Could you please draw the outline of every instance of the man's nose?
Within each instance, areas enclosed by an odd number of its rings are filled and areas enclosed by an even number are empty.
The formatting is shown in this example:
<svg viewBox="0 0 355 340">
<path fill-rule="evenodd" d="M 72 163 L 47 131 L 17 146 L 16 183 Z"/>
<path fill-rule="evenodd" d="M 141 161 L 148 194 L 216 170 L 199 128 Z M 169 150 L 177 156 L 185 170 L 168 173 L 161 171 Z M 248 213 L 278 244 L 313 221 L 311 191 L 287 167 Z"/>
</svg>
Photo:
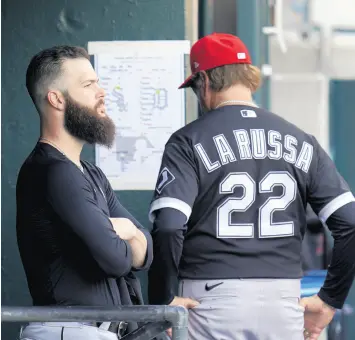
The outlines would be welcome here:
<svg viewBox="0 0 355 340">
<path fill-rule="evenodd" d="M 100 98 L 104 98 L 106 95 L 106 91 L 101 87 L 99 87 L 99 89 L 97 93 L 97 97 Z"/>
</svg>

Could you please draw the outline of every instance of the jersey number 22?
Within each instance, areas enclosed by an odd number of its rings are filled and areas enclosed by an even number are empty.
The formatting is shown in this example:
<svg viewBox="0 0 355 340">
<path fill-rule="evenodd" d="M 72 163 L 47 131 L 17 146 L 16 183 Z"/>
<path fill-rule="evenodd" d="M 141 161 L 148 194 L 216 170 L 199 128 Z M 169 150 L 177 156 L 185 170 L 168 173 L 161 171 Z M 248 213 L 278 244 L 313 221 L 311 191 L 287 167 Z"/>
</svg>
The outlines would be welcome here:
<svg viewBox="0 0 355 340">
<path fill-rule="evenodd" d="M 246 212 L 255 201 L 256 193 L 256 189 L 261 193 L 271 193 L 276 186 L 283 186 L 283 194 L 280 196 L 268 198 L 264 204 L 259 208 L 258 221 L 258 228 L 259 238 L 271 238 L 292 236 L 294 233 L 294 224 L 292 221 L 278 222 L 273 222 L 273 213 L 277 211 L 285 211 L 288 207 L 296 198 L 297 184 L 294 178 L 286 171 L 279 172 L 269 172 L 260 182 L 258 186 L 248 173 L 244 172 L 229 173 L 220 184 L 220 194 L 232 194 L 236 187 L 240 187 L 244 190 L 242 197 L 228 197 L 217 209 L 217 238 L 254 238 L 254 223 L 245 223 L 241 224 L 235 223 L 231 223 L 231 216 L 233 212 Z"/>
</svg>

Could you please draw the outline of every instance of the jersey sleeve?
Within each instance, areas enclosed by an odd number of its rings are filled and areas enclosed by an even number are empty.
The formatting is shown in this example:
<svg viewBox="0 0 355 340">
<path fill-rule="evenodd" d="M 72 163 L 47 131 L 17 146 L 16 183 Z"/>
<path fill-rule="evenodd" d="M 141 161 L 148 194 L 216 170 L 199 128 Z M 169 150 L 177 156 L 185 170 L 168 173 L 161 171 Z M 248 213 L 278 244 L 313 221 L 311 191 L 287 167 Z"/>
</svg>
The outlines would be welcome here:
<svg viewBox="0 0 355 340">
<path fill-rule="evenodd" d="M 149 218 L 152 223 L 155 219 L 155 212 L 160 209 L 167 208 L 172 208 L 182 212 L 185 216 L 187 222 L 191 214 L 193 204 L 198 194 L 198 180 L 193 152 L 188 145 L 181 143 L 168 142 L 165 147 L 154 194 L 151 204 L 149 214 Z"/>
<path fill-rule="evenodd" d="M 335 164 L 324 150 L 314 138 L 314 158 L 310 170 L 310 179 L 308 187 L 308 201 L 313 209 L 317 214 L 320 220 L 325 223 L 330 216 L 340 208 L 349 203 L 355 201 L 354 197 L 346 182 L 337 170 Z"/>
<path fill-rule="evenodd" d="M 355 273 L 355 202 L 352 202 L 340 208 L 331 215 L 327 221 L 327 225 L 331 232 L 334 239 L 334 244 L 331 257 L 331 262 L 327 269 L 327 275 L 322 287 L 318 293 L 318 295 L 324 302 L 333 307 L 339 309 L 343 308 L 345 302 L 354 281 Z"/>
</svg>

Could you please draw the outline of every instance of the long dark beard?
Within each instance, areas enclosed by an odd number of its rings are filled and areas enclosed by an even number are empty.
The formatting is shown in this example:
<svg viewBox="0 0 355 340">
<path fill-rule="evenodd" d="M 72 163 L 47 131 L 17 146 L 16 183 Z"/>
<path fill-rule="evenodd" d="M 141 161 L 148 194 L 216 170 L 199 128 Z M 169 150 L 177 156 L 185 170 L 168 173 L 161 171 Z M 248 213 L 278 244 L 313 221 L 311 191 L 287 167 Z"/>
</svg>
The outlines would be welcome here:
<svg viewBox="0 0 355 340">
<path fill-rule="evenodd" d="M 71 135 L 89 144 L 97 144 L 105 146 L 109 148 L 113 145 L 115 134 L 115 125 L 111 118 L 107 116 L 103 117 L 98 117 L 97 111 L 99 106 L 103 104 L 103 101 L 98 102 L 93 109 L 82 105 L 78 103 L 67 94 L 66 96 L 65 127 Z"/>
</svg>

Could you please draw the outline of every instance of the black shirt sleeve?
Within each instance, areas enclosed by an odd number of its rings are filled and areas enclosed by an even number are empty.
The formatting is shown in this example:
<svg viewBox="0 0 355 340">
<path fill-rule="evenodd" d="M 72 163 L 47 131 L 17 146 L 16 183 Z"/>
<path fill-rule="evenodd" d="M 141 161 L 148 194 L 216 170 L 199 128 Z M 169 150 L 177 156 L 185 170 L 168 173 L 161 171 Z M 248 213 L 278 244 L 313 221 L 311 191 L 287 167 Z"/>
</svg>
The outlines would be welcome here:
<svg viewBox="0 0 355 340">
<path fill-rule="evenodd" d="M 154 242 L 153 246 L 154 252 L 153 263 L 148 273 L 148 291 L 149 303 L 158 305 L 162 304 L 166 305 L 170 303 L 177 294 L 178 279 L 178 269 L 183 247 L 183 243 L 184 237 L 186 216 L 178 210 L 166 208 L 157 211 L 152 233 Z"/>
<path fill-rule="evenodd" d="M 189 220 L 194 202 L 198 194 L 198 177 L 197 175 L 193 152 L 189 146 L 181 143 L 168 142 L 165 147 L 159 174 L 157 181 L 153 199 L 150 207 L 149 218 L 151 222 L 154 222 L 156 211 L 163 208 L 171 208 L 182 212 L 185 216 L 187 222 Z"/>
<path fill-rule="evenodd" d="M 47 182 L 47 198 L 52 207 L 65 224 L 75 232 L 88 248 L 94 258 L 102 270 L 110 277 L 114 277 L 118 278 L 124 276 L 131 270 L 132 262 L 132 255 L 131 248 L 128 242 L 119 238 L 115 232 L 109 219 L 97 205 L 90 185 L 83 175 L 75 169 L 67 166 L 65 162 L 53 164 L 49 167 L 46 180 Z"/>
<path fill-rule="evenodd" d="M 159 174 L 153 199 L 151 205 L 149 214 L 150 220 L 154 223 L 152 233 L 154 254 L 152 266 L 149 275 L 149 298 L 151 304 L 169 304 L 177 293 L 176 292 L 178 269 L 183 247 L 184 233 L 186 229 L 186 224 L 190 217 L 193 205 L 198 193 L 198 179 L 194 159 L 193 152 L 189 146 L 180 142 L 169 141 L 165 147 Z"/>
<path fill-rule="evenodd" d="M 327 220 L 327 224 L 334 238 L 334 244 L 332 258 L 324 284 L 319 293 L 320 298 L 329 305 L 335 308 L 342 308 L 350 290 L 355 277 L 355 202 L 352 202 L 336 210 Z"/>
<path fill-rule="evenodd" d="M 145 236 L 147 241 L 147 251 L 145 261 L 142 267 L 139 268 L 139 270 L 145 270 L 149 268 L 152 262 L 153 258 L 153 245 L 152 238 L 150 232 L 141 225 L 123 206 L 119 201 L 112 188 L 112 187 L 104 174 L 100 171 L 101 175 L 103 179 L 105 186 L 105 192 L 110 214 L 110 217 L 115 218 L 126 218 L 130 220 Z M 133 270 L 137 270 L 136 268 L 132 268 Z"/>
<path fill-rule="evenodd" d="M 315 161 L 311 166 L 310 179 L 308 189 L 308 200 L 313 209 L 318 215 L 323 224 L 326 224 L 331 232 L 334 239 L 334 244 L 331 264 L 328 269 L 326 280 L 322 288 L 319 293 L 320 298 L 329 305 L 338 308 L 342 307 L 348 294 L 354 279 L 355 255 L 354 251 L 355 247 L 355 199 L 346 182 L 337 170 L 335 165 L 328 155 L 315 140 L 314 146 L 315 152 Z"/>
</svg>

